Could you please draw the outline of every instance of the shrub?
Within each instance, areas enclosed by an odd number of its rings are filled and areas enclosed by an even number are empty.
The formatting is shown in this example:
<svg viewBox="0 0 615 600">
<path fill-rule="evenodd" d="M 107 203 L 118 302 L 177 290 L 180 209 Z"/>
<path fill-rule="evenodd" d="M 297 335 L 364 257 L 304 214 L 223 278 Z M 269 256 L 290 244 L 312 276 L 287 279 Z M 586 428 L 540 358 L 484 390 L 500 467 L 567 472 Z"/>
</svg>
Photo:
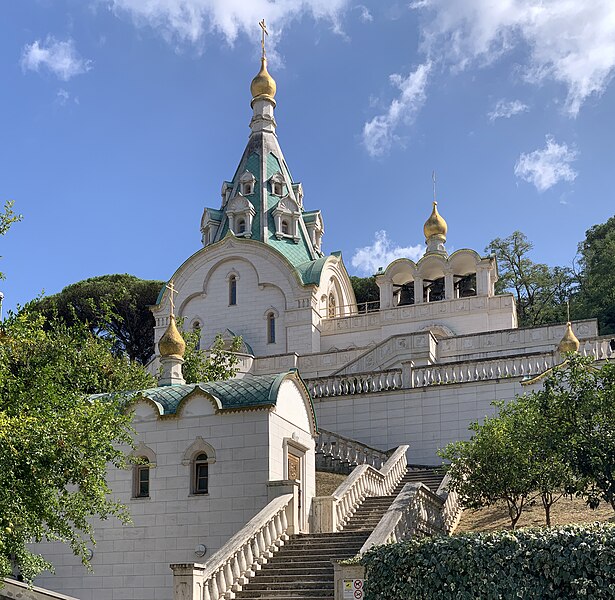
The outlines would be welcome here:
<svg viewBox="0 0 615 600">
<path fill-rule="evenodd" d="M 366 600 L 409 600 L 430 598 L 464 600 L 488 600 L 518 598 L 528 600 L 569 599 L 574 598 L 603 599 L 615 597 L 615 525 L 597 523 L 589 526 L 572 525 L 550 529 L 533 529 L 418 539 L 374 548 L 366 553 L 361 561 L 366 567 Z"/>
</svg>

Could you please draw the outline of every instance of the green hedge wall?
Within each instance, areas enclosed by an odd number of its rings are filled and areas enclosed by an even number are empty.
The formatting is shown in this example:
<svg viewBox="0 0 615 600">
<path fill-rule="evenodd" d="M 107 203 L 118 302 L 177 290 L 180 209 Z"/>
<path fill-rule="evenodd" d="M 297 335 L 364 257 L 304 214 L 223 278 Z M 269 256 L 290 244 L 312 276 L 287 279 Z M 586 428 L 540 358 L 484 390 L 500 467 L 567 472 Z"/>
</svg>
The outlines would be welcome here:
<svg viewBox="0 0 615 600">
<path fill-rule="evenodd" d="M 365 600 L 406 600 L 434 598 L 438 600 L 544 599 L 615 599 L 615 525 L 597 523 L 589 526 L 566 526 L 549 529 L 532 529 L 491 533 L 457 535 L 450 537 L 426 538 L 373 548 L 360 560 L 366 567 Z"/>
</svg>

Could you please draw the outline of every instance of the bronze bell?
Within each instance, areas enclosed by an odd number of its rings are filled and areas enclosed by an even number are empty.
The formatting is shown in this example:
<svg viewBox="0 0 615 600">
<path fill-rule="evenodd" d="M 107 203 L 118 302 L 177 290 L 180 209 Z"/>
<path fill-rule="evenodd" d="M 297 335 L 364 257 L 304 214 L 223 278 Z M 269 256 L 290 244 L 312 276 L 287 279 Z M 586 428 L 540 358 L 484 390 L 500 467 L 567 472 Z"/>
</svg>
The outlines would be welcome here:
<svg viewBox="0 0 615 600">
<path fill-rule="evenodd" d="M 398 306 L 409 305 L 414 304 L 414 290 L 405 284 L 400 290 Z"/>
</svg>

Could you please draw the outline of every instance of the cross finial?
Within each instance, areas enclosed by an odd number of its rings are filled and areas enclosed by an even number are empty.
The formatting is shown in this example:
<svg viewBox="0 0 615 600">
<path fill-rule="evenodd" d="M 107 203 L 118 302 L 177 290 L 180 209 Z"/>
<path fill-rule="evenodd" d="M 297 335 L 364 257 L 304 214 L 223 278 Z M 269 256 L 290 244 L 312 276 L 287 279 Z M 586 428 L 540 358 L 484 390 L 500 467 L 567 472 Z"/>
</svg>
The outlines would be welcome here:
<svg viewBox="0 0 615 600">
<path fill-rule="evenodd" d="M 265 35 L 269 35 L 269 34 L 266 27 L 265 20 L 266 19 L 262 19 L 259 23 L 260 28 L 261 26 L 262 32 L 262 38 L 261 42 L 262 48 L 262 57 L 264 58 L 266 57 L 265 44 Z"/>
<path fill-rule="evenodd" d="M 433 201 L 436 202 L 436 173 L 434 169 L 432 172 L 433 192 Z"/>
<path fill-rule="evenodd" d="M 166 290 L 167 288 L 170 292 L 170 316 L 174 318 L 174 294 L 177 294 L 178 292 L 175 287 L 174 284 L 173 280 L 169 280 L 171 281 L 166 285 Z"/>
<path fill-rule="evenodd" d="M 566 301 L 567 307 L 567 322 L 570 322 L 570 301 L 568 300 Z"/>
</svg>

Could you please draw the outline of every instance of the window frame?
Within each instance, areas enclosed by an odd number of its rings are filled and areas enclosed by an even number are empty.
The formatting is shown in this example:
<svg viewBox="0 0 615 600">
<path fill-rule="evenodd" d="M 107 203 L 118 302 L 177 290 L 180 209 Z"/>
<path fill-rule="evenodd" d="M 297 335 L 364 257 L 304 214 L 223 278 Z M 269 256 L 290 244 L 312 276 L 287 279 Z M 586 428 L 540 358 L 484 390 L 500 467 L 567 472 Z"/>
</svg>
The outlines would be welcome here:
<svg viewBox="0 0 615 600">
<path fill-rule="evenodd" d="M 237 277 L 232 274 L 229 278 L 229 306 L 237 306 Z"/>
<path fill-rule="evenodd" d="M 192 462 L 192 480 L 191 491 L 193 495 L 209 495 L 209 467 L 210 459 L 206 452 L 199 452 L 194 458 Z M 205 482 L 205 489 L 200 489 L 199 485 L 203 479 Z M 203 469 L 205 473 L 203 477 L 202 473 Z"/>
<path fill-rule="evenodd" d="M 276 344 L 276 317 L 275 312 L 271 311 L 267 315 L 267 340 L 268 344 Z"/>
</svg>

